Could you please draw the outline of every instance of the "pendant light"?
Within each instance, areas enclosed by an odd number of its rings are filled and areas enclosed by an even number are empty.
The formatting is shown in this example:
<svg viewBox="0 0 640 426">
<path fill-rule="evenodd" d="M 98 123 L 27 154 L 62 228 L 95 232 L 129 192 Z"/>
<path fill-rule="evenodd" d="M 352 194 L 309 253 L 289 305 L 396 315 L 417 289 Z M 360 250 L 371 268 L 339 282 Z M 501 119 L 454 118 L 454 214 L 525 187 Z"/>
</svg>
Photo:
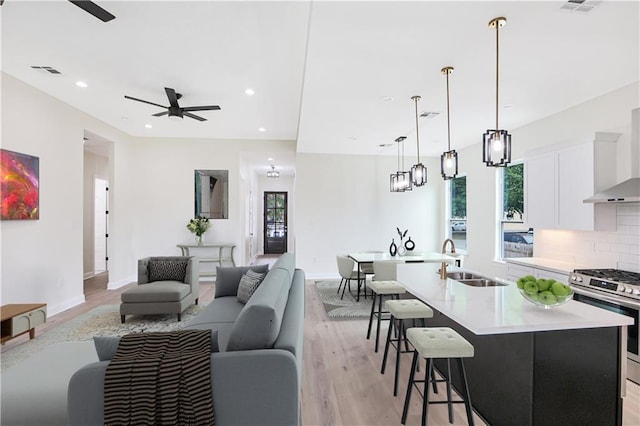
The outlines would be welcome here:
<svg viewBox="0 0 640 426">
<path fill-rule="evenodd" d="M 398 172 L 390 174 L 390 192 L 401 192 L 408 191 L 412 190 L 411 173 L 410 171 L 401 171 L 404 167 L 404 140 L 407 138 L 404 136 L 399 136 L 395 141 L 398 145 Z M 401 143 L 402 145 L 402 164 L 400 160 L 400 155 Z"/>
<path fill-rule="evenodd" d="M 280 174 L 279 171 L 276 170 L 274 165 L 271 165 L 271 170 L 267 171 L 267 177 L 272 178 L 279 178 Z"/>
<path fill-rule="evenodd" d="M 412 184 L 417 187 L 426 184 L 427 180 L 427 168 L 420 162 L 419 139 L 418 112 L 417 102 L 422 98 L 416 95 L 411 97 L 415 104 L 416 135 L 417 153 L 417 163 L 412 167 L 411 172 L 411 178 Z"/>
<path fill-rule="evenodd" d="M 487 166 L 496 167 L 505 167 L 511 162 L 511 135 L 505 130 L 500 130 L 498 125 L 499 93 L 498 87 L 499 81 L 499 29 L 506 25 L 506 18 L 502 17 L 498 17 L 489 22 L 489 28 L 496 30 L 496 124 L 495 129 L 489 129 L 483 136 L 483 161 Z"/>
<path fill-rule="evenodd" d="M 447 141 L 448 145 L 448 150 L 441 155 L 441 174 L 444 180 L 449 180 L 455 178 L 458 172 L 458 155 L 455 150 L 451 150 L 450 141 L 450 108 L 449 85 L 449 75 L 453 72 L 454 68 L 452 67 L 445 67 L 441 69 L 441 73 L 446 75 L 447 103 L 447 133 L 448 137 Z"/>
</svg>

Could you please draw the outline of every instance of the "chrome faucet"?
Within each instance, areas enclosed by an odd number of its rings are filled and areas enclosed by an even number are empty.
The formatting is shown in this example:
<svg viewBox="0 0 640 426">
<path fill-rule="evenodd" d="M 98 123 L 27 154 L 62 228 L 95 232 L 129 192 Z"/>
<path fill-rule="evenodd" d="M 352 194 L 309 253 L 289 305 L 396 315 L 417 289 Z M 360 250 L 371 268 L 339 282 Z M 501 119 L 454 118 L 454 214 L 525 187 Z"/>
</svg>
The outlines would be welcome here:
<svg viewBox="0 0 640 426">
<path fill-rule="evenodd" d="M 449 253 L 456 253 L 455 246 L 455 244 L 453 240 L 449 238 L 447 238 L 444 242 L 442 246 L 442 254 L 443 254 L 447 253 L 446 248 L 447 250 L 447 244 L 450 243 L 451 245 L 451 252 Z M 442 261 L 441 265 L 440 274 L 440 278 L 442 279 L 446 279 L 447 277 L 447 263 Z"/>
</svg>

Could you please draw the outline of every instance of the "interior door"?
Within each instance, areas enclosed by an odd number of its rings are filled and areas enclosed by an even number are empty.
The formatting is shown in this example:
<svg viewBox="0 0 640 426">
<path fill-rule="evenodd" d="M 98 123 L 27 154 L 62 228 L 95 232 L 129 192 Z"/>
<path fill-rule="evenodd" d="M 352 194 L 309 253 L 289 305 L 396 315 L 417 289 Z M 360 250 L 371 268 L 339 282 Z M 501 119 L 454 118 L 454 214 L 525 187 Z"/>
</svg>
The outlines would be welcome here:
<svg viewBox="0 0 640 426">
<path fill-rule="evenodd" d="M 264 240 L 264 254 L 281 254 L 287 252 L 287 192 L 264 192 Z"/>
</svg>

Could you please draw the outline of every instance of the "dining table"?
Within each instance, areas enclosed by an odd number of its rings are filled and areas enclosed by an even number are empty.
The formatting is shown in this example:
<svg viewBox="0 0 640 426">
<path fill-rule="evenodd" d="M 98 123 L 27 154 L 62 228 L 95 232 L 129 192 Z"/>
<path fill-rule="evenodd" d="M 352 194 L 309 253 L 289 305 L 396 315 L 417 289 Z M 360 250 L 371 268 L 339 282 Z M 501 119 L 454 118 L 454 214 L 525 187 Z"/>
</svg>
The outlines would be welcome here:
<svg viewBox="0 0 640 426">
<path fill-rule="evenodd" d="M 362 273 L 366 280 L 366 275 L 362 270 L 362 265 L 373 265 L 373 261 L 392 261 L 400 263 L 447 263 L 452 265 L 459 264 L 459 258 L 454 255 L 445 253 L 429 252 L 410 253 L 403 255 L 399 255 L 393 256 L 386 252 L 365 251 L 349 253 L 346 255 L 353 260 L 357 266 L 357 273 L 358 285 L 359 287 Z M 359 290 L 356 299 L 359 303 Z M 366 297 L 366 285 L 365 287 L 365 299 Z"/>
</svg>

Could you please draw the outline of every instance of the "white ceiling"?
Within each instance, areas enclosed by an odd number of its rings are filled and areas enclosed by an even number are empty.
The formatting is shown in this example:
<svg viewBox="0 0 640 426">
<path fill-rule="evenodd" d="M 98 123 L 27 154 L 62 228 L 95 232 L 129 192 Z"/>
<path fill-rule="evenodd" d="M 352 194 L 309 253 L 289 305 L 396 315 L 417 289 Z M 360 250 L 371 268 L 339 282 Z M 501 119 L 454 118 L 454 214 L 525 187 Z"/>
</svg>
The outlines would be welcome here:
<svg viewBox="0 0 640 426">
<path fill-rule="evenodd" d="M 446 147 L 446 80 L 439 70 L 446 65 L 456 68 L 450 79 L 452 149 L 480 142 L 482 133 L 495 126 L 495 31 L 487 28 L 492 17 L 506 16 L 508 23 L 500 32 L 500 128 L 511 129 L 552 114 L 639 80 L 640 46 L 640 3 L 636 1 L 587 1 L 584 5 L 596 5 L 589 13 L 562 11 L 563 1 L 500 1 L 496 2 L 422 1 L 317 1 L 261 2 L 231 1 L 96 1 L 117 18 L 105 24 L 65 0 L 43 1 L 5 0 L 2 8 L 2 70 L 134 136 L 241 139 L 297 139 L 297 152 L 395 155 L 396 147 L 379 148 L 402 135 L 409 136 L 406 153 L 415 153 L 415 119 L 412 95 L 422 95 L 418 112 L 440 112 L 435 119 L 420 119 L 421 155 L 439 155 Z M 201 122 L 187 118 L 178 122 L 151 114 L 163 111 L 157 107 L 124 99 L 124 94 L 167 106 L 164 86 L 183 94 L 181 106 L 220 104 L 222 110 L 197 112 L 209 121 Z M 57 76 L 30 66 L 50 66 L 62 72 Z M 83 79 L 89 86 L 83 90 L 73 83 Z M 256 91 L 253 97 L 243 93 L 249 86 Z"/>
</svg>

